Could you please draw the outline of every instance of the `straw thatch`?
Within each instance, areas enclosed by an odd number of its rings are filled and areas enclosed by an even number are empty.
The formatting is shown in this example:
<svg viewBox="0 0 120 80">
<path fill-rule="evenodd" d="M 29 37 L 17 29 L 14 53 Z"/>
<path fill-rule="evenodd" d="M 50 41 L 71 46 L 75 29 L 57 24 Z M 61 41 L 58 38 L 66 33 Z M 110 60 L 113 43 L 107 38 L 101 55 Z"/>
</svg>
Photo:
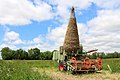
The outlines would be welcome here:
<svg viewBox="0 0 120 80">
<path fill-rule="evenodd" d="M 74 52 L 75 54 L 77 50 L 80 49 L 79 38 L 78 32 L 76 19 L 74 9 L 74 7 L 72 7 L 71 13 L 68 25 L 66 33 L 64 42 L 63 46 L 63 50 L 68 53 Z"/>
</svg>

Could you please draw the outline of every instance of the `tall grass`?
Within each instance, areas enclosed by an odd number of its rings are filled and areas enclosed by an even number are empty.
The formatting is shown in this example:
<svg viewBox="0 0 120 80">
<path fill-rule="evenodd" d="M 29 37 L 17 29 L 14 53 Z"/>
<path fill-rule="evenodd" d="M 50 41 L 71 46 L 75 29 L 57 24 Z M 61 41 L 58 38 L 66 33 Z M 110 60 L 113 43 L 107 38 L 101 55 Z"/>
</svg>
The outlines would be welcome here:
<svg viewBox="0 0 120 80">
<path fill-rule="evenodd" d="M 120 72 L 120 58 L 113 58 L 111 59 L 103 59 L 103 70 L 109 70 L 107 66 L 108 64 L 112 70 L 112 72 Z"/>
<path fill-rule="evenodd" d="M 36 61 L 32 61 L 28 60 L 29 61 L 19 60 L 14 61 L 16 60 L 8 60 L 10 61 L 6 60 L 0 60 L 0 80 L 51 80 L 53 79 L 49 77 L 46 73 L 35 72 L 31 69 L 35 67 L 40 68 L 50 68 L 54 67 L 54 69 L 57 65 L 56 62 L 52 61 L 38 61 L 40 60 Z"/>
<path fill-rule="evenodd" d="M 58 63 L 54 61 L 40 60 L 0 60 L 0 80 L 51 80 L 53 79 L 48 76 L 50 75 L 48 75 L 44 72 L 41 73 L 41 72 L 34 71 L 33 68 L 49 69 L 53 68 L 57 69 L 58 67 Z M 108 66 L 109 64 L 112 70 L 112 72 L 120 72 L 120 58 L 115 59 L 115 58 L 111 59 L 103 59 L 103 70 L 108 70 L 107 64 Z"/>
</svg>

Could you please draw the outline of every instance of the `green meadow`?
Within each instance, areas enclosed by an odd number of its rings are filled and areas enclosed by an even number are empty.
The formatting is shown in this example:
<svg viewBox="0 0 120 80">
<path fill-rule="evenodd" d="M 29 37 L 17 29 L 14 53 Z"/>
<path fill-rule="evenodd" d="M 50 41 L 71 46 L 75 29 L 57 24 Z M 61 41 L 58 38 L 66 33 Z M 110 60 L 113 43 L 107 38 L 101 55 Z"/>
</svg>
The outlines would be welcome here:
<svg viewBox="0 0 120 80">
<path fill-rule="evenodd" d="M 57 69 L 58 67 L 58 63 L 54 61 L 48 60 L 0 60 L 0 80 L 54 80 L 51 77 L 44 72 L 40 73 L 42 72 L 34 71 L 33 68 L 45 69 L 49 68 L 47 69 L 53 69 L 53 68 Z M 113 73 L 119 73 L 120 71 L 120 58 L 113 58 L 111 59 L 103 59 L 103 70 L 109 70 L 107 66 L 108 65 L 109 65 Z"/>
</svg>

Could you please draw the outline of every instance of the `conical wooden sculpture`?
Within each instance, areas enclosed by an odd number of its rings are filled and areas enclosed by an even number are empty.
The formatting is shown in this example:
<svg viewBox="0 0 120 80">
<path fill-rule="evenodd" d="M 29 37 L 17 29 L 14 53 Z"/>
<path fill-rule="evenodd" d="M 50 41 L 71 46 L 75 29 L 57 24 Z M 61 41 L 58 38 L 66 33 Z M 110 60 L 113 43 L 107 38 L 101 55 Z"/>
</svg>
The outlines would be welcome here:
<svg viewBox="0 0 120 80">
<path fill-rule="evenodd" d="M 64 42 L 63 47 L 63 51 L 67 53 L 74 53 L 72 52 L 76 53 L 78 49 L 79 51 L 80 47 L 79 38 L 78 32 L 76 19 L 74 9 L 74 7 L 72 7 L 71 13 L 68 25 L 66 33 Z"/>
</svg>

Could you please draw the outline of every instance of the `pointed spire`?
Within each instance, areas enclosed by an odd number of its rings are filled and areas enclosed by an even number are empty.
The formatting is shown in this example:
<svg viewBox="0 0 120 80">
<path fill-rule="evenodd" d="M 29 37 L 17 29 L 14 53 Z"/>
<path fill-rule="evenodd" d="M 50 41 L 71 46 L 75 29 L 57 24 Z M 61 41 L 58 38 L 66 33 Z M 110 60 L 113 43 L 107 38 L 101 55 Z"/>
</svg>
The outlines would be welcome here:
<svg viewBox="0 0 120 80">
<path fill-rule="evenodd" d="M 74 6 L 72 6 L 70 18 L 75 18 Z"/>
<path fill-rule="evenodd" d="M 71 12 L 71 13 L 68 25 L 66 33 L 64 42 L 63 46 L 63 50 L 68 53 L 74 52 L 75 54 L 79 48 L 80 49 L 79 41 L 79 37 L 78 33 L 77 24 L 75 16 L 74 7 L 72 7 Z"/>
</svg>

